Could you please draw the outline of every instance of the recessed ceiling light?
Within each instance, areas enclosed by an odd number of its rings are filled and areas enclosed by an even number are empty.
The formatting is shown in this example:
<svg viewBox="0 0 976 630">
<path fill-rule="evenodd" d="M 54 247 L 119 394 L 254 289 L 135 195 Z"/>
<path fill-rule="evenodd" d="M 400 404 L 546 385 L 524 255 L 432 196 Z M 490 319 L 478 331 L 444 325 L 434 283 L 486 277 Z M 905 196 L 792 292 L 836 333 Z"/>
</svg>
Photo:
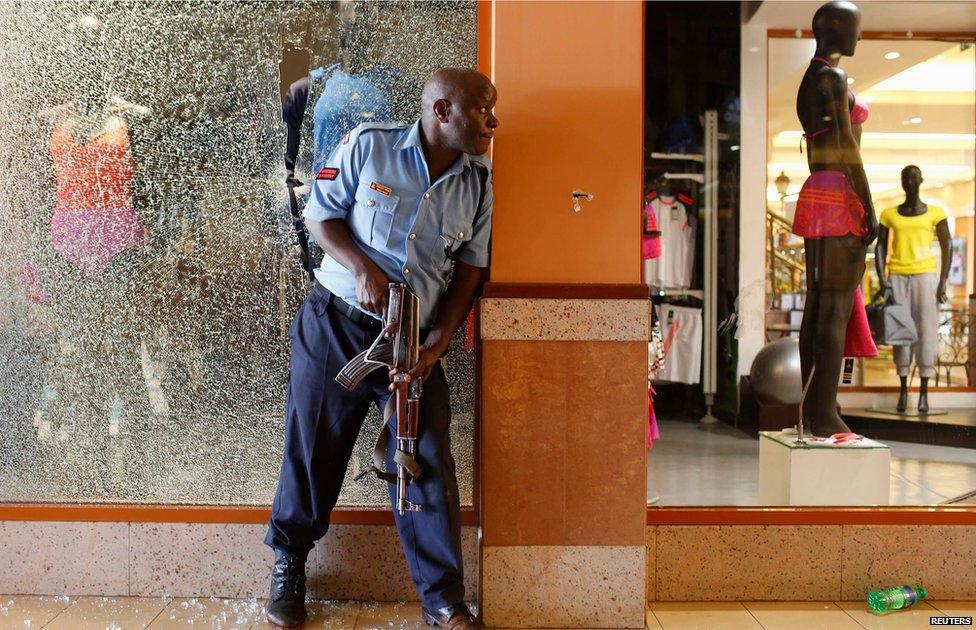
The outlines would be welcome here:
<svg viewBox="0 0 976 630">
<path fill-rule="evenodd" d="M 847 77 L 847 83 L 850 85 L 854 84 L 855 80 L 853 77 Z"/>
<path fill-rule="evenodd" d="M 888 60 L 893 60 L 897 59 L 901 56 L 899 52 L 895 51 L 889 51 L 884 54 L 884 58 Z"/>
<path fill-rule="evenodd" d="M 732 145 L 730 148 L 731 151 L 738 151 L 740 148 L 740 146 L 738 145 Z"/>
<path fill-rule="evenodd" d="M 909 119 L 910 124 L 918 124 L 922 123 L 922 118 L 917 116 Z"/>
<path fill-rule="evenodd" d="M 940 182 L 936 184 L 936 187 L 941 189 L 942 188 L 946 185 L 945 184 L 941 182 Z"/>
</svg>

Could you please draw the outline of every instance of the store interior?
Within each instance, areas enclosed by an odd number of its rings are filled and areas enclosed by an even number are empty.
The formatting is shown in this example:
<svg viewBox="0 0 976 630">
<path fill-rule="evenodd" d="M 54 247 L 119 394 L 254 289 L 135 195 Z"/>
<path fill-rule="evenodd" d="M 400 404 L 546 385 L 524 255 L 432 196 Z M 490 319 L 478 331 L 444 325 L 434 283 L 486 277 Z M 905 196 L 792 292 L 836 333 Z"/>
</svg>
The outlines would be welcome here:
<svg viewBox="0 0 976 630">
<path fill-rule="evenodd" d="M 694 9 L 664 2 L 658 20 L 649 21 L 647 40 L 645 199 L 641 212 L 643 281 L 649 286 L 657 324 L 649 345 L 648 504 L 656 506 L 715 505 L 747 506 L 771 504 L 760 492 L 760 430 L 796 426 L 796 413 L 767 401 L 750 385 L 748 368 L 736 383 L 739 213 L 764 211 L 739 207 L 739 172 L 752 167 L 739 163 L 740 146 L 756 139 L 739 137 L 740 54 L 739 15 L 723 14 L 722 3 L 704 3 Z M 945 302 L 938 309 L 938 352 L 930 389 L 963 394 L 971 390 L 969 358 L 970 295 L 973 291 L 974 173 L 976 110 L 976 48 L 967 40 L 899 36 L 893 39 L 863 38 L 854 56 L 841 59 L 850 87 L 870 106 L 871 116 L 861 136 L 861 154 L 877 214 L 905 202 L 901 173 L 907 165 L 916 164 L 922 172 L 921 201 L 944 209 L 952 243 Z M 890 449 L 887 499 L 863 504 L 918 505 L 971 502 L 976 482 L 976 418 L 971 409 L 943 405 L 924 414 L 912 413 L 921 377 L 915 368 L 908 376 L 909 411 L 899 414 L 884 395 L 900 392 L 892 345 L 879 345 L 877 358 L 846 359 L 840 386 L 841 413 L 853 432 L 880 441 Z M 796 92 L 816 47 L 811 33 L 785 31 L 769 34 L 766 134 L 765 343 L 798 337 L 804 304 L 806 277 L 803 239 L 790 233 L 798 194 L 810 171 L 800 145 L 803 131 L 796 113 Z M 703 185 L 687 178 L 699 164 L 678 158 L 677 153 L 707 156 L 707 114 L 717 112 L 716 169 Z M 874 244 L 868 250 L 862 289 L 868 303 L 879 291 Z M 799 367 L 798 353 L 779 357 L 783 366 Z M 713 235 L 704 235 L 708 209 L 714 208 Z M 717 190 L 711 207 L 703 192 L 711 183 Z M 940 243 L 933 232 L 931 252 L 941 258 Z M 875 396 L 870 404 L 851 402 L 858 396 Z M 693 131 L 684 135 L 675 121 L 684 121 Z M 709 252 L 709 237 L 715 241 L 717 256 Z M 666 98 L 659 86 L 669 85 Z"/>
<path fill-rule="evenodd" d="M 973 270 L 974 154 L 976 50 L 971 43 L 933 40 L 889 40 L 867 39 L 861 41 L 854 56 L 842 62 L 853 89 L 870 104 L 871 117 L 861 139 L 862 157 L 877 213 L 905 201 L 900 179 L 901 170 L 910 163 L 920 167 L 924 178 L 920 191 L 922 201 L 945 209 L 952 238 L 952 264 L 948 278 L 948 303 L 941 306 L 939 328 L 940 350 L 934 387 L 969 387 L 965 366 L 968 355 L 968 297 L 973 291 Z M 801 300 L 804 277 L 802 239 L 790 234 L 783 220 L 791 223 L 799 191 L 808 173 L 805 156 L 799 150 L 802 132 L 795 114 L 795 91 L 816 45 L 811 39 L 771 38 L 769 44 L 769 97 L 767 189 L 771 250 L 767 256 L 767 338 L 798 334 L 797 300 Z M 857 360 L 851 385 L 870 387 L 899 385 L 888 348 L 876 358 Z M 879 289 L 873 251 L 869 251 L 863 290 L 866 296 L 873 296 Z"/>
</svg>

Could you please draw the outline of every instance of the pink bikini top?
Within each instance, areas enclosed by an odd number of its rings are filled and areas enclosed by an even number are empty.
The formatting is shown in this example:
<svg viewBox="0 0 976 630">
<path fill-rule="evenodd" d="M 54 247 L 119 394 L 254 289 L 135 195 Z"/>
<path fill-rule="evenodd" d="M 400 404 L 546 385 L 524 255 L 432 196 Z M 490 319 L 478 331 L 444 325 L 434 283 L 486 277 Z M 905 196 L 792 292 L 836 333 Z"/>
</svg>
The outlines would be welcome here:
<svg viewBox="0 0 976 630">
<path fill-rule="evenodd" d="M 851 124 L 863 124 L 868 120 L 869 114 L 869 108 L 866 102 L 858 97 L 852 90 L 848 90 L 851 96 L 850 115 Z M 830 130 L 830 127 L 825 127 L 814 132 L 802 134 L 807 140 Z M 811 59 L 811 63 L 818 62 L 828 66 L 832 65 L 828 60 L 822 57 L 816 56 Z"/>
</svg>

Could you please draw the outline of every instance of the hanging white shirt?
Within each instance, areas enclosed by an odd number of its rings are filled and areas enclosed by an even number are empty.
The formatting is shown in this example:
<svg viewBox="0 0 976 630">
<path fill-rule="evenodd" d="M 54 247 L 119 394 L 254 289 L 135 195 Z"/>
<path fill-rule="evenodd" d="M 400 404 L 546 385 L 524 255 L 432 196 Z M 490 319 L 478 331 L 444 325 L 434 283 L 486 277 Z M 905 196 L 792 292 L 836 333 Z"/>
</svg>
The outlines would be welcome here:
<svg viewBox="0 0 976 630">
<path fill-rule="evenodd" d="M 645 282 L 654 287 L 668 289 L 687 289 L 691 286 L 695 253 L 695 228 L 689 220 L 687 209 L 685 205 L 672 196 L 659 196 L 650 202 L 656 215 L 660 232 L 661 254 L 659 258 L 646 261 L 645 272 Z"/>
</svg>

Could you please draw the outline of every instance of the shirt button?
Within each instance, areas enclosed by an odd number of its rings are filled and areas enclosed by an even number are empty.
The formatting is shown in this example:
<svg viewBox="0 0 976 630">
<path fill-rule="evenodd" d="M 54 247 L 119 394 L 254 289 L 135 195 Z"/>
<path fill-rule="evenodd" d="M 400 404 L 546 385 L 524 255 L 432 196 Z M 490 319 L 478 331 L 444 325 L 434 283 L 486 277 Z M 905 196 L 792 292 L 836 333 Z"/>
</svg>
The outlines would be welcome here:
<svg viewBox="0 0 976 630">
<path fill-rule="evenodd" d="M 367 202 L 367 206 L 370 207 L 372 207 L 376 205 L 376 204 L 375 200 L 371 199 L 370 198 Z"/>
<path fill-rule="evenodd" d="M 410 273 L 410 269 L 407 267 L 406 266 L 403 270 L 404 275 L 409 275 Z"/>
<path fill-rule="evenodd" d="M 458 238 L 460 239 L 464 237 L 464 233 L 463 232 L 459 232 L 457 235 Z"/>
<path fill-rule="evenodd" d="M 429 193 L 425 193 L 424 197 L 425 199 L 429 199 L 430 197 L 430 193 L 428 192 Z"/>
<path fill-rule="evenodd" d="M 413 240 L 416 238 L 416 234 L 414 233 L 410 233 L 408 237 L 409 240 Z"/>
</svg>

